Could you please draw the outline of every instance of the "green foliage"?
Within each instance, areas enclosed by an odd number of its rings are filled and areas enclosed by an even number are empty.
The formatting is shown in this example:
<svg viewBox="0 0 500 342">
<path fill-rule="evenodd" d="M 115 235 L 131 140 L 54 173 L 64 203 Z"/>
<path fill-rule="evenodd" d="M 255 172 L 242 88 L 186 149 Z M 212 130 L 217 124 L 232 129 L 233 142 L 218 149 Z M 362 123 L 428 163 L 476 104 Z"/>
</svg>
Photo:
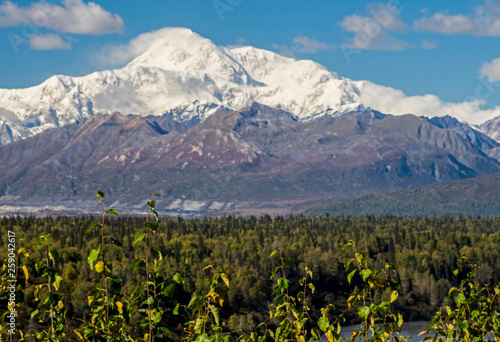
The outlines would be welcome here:
<svg viewBox="0 0 500 342">
<path fill-rule="evenodd" d="M 197 295 L 195 292 L 185 310 L 192 319 L 184 325 L 187 325 L 186 332 L 186 341 L 231 341 L 230 336 L 223 334 L 223 324 L 220 318 L 220 308 L 222 308 L 229 284 L 228 278 L 221 268 L 209 265 L 204 268 L 204 271 L 210 271 L 211 276 L 208 278 L 209 288 L 208 292 L 204 295 Z"/>
<path fill-rule="evenodd" d="M 148 218 L 116 217 L 116 212 L 104 208 L 105 194 L 99 193 L 102 218 L 0 218 L 2 229 L 16 231 L 24 247 L 18 250 L 16 302 L 18 328 L 26 340 L 143 341 L 163 340 L 220 341 L 319 340 L 340 341 L 341 324 L 360 324 L 360 330 L 349 340 L 405 340 L 397 335 L 404 317 L 425 318 L 442 306 L 441 317 L 433 321 L 436 340 L 449 337 L 451 329 L 457 341 L 487 331 L 498 334 L 498 286 L 490 286 L 500 281 L 500 219 L 446 218 L 407 219 L 366 217 L 358 218 L 252 217 L 248 218 L 226 217 L 207 219 L 159 219 L 154 198 L 148 201 Z M 478 266 L 466 284 L 456 280 L 453 271 L 461 254 Z M 2 274 L 0 305 L 7 305 L 6 274 Z M 467 280 L 461 267 L 456 275 L 463 281 Z M 6 245 L 0 245 L 0 253 L 7 256 Z M 5 338 L 5 314 L 0 323 Z"/>
<path fill-rule="evenodd" d="M 90 321 L 83 324 L 81 331 L 75 330 L 74 332 L 81 341 L 134 341 L 127 331 L 125 323 L 130 321 L 130 313 L 128 309 L 123 307 L 123 303 L 118 298 L 124 281 L 121 278 L 112 276 L 112 263 L 107 262 L 105 255 L 106 242 L 105 229 L 105 216 L 109 214 L 118 215 L 117 211 L 113 209 L 104 210 L 104 204 L 105 194 L 101 191 L 97 189 L 97 197 L 102 200 L 97 205 L 101 207 L 101 221 L 97 221 L 90 224 L 86 231 L 88 233 L 92 232 L 93 228 L 99 226 L 101 229 L 101 245 L 99 249 L 92 249 L 87 259 L 90 269 L 102 275 L 103 282 L 101 286 L 98 285 L 91 288 L 88 292 L 88 305 L 91 306 L 91 316 Z M 115 240 L 109 239 L 116 245 Z M 100 253 L 101 260 L 97 261 Z"/>
<path fill-rule="evenodd" d="M 287 341 L 291 340 L 305 342 L 308 335 L 306 328 L 306 323 L 311 320 L 309 313 L 310 309 L 307 300 L 307 289 L 313 294 L 315 289 L 314 284 L 306 282 L 312 278 L 312 271 L 307 267 L 305 267 L 305 276 L 299 280 L 300 289 L 296 295 L 290 294 L 290 283 L 286 276 L 286 266 L 290 264 L 290 260 L 284 257 L 280 250 L 280 266 L 273 268 L 271 279 L 275 278 L 278 273 L 279 273 L 276 283 L 273 290 L 274 297 L 269 314 L 271 319 L 276 323 L 276 329 L 266 329 L 270 336 L 275 341 Z M 317 322 L 322 332 L 327 332 L 328 341 L 337 341 L 339 337 L 335 330 L 330 330 L 330 325 L 324 317 Z M 321 333 L 318 329 L 314 329 L 310 331 L 315 338 L 320 338 Z M 270 256 L 274 256 L 278 251 L 273 251 Z M 333 340 L 329 338 L 333 336 Z"/>
<path fill-rule="evenodd" d="M 349 308 L 356 306 L 357 313 L 362 321 L 361 326 L 361 330 L 353 332 L 351 336 L 351 341 L 355 341 L 359 339 L 363 341 L 407 341 L 407 338 L 400 335 L 403 322 L 403 318 L 401 314 L 392 313 L 392 305 L 398 298 L 398 283 L 395 278 L 394 265 L 387 263 L 383 269 L 374 270 L 370 269 L 370 265 L 371 259 L 367 258 L 365 254 L 358 251 L 353 240 L 349 240 L 343 249 L 352 247 L 355 252 L 354 257 L 347 260 L 345 264 L 346 271 L 349 270 L 350 265 L 355 264 L 355 269 L 349 273 L 347 277 L 350 284 L 354 276 L 358 274 L 361 279 L 361 289 L 357 291 L 346 300 Z M 376 291 L 382 294 L 386 293 L 388 298 L 377 301 L 375 298 Z"/>
<path fill-rule="evenodd" d="M 477 283 L 476 279 L 476 273 L 479 268 L 476 264 L 470 264 L 466 276 L 460 283 L 459 288 L 453 287 L 449 290 L 449 297 L 453 299 L 455 305 L 454 308 L 447 306 L 435 314 L 432 319 L 430 328 L 426 333 L 431 333 L 435 331 L 434 337 L 428 337 L 424 340 L 438 341 L 442 338 L 448 341 L 465 341 L 465 342 L 490 340 L 500 341 L 500 313 L 498 312 L 500 301 L 500 284 L 495 285 L 490 290 L 489 286 Z M 458 263 L 459 268 L 454 271 L 455 276 L 462 274 L 465 270 L 464 262 L 467 258 L 463 257 Z"/>
<path fill-rule="evenodd" d="M 66 316 L 67 310 L 64 306 L 63 297 L 59 292 L 63 278 L 58 273 L 55 267 L 60 258 L 57 250 L 49 248 L 49 239 L 51 234 L 39 236 L 35 252 L 41 251 L 41 257 L 35 263 L 36 273 L 40 275 L 45 281 L 34 285 L 34 301 L 39 303 L 38 308 L 33 311 L 30 316 L 31 319 L 37 319 L 39 323 L 50 322 L 50 327 L 47 329 L 43 329 L 33 334 L 28 334 L 21 339 L 28 338 L 37 341 L 62 341 L 66 339 L 66 334 L 63 330 L 66 323 Z M 26 281 L 30 278 L 26 269 L 25 274 Z M 45 245 L 45 254 L 42 254 L 42 249 Z"/>
</svg>

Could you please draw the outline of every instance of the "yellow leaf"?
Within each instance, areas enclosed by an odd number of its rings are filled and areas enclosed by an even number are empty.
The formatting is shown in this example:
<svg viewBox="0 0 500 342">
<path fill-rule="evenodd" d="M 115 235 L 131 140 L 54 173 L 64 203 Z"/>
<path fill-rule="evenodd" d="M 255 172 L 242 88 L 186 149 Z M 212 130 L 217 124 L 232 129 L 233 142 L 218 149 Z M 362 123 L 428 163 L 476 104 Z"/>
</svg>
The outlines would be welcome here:
<svg viewBox="0 0 500 342">
<path fill-rule="evenodd" d="M 220 275 L 222 279 L 228 288 L 229 288 L 229 280 L 226 274 L 225 273 L 221 273 Z"/>
<path fill-rule="evenodd" d="M 123 314 L 123 303 L 122 303 L 118 301 L 116 302 L 115 303 L 117 307 L 118 312 L 121 314 Z"/>
<path fill-rule="evenodd" d="M 100 262 L 96 263 L 95 268 L 98 273 L 100 273 L 104 271 L 104 263 L 102 261 L 98 261 Z"/>
<path fill-rule="evenodd" d="M 390 302 L 392 303 L 398 299 L 398 291 L 392 291 L 390 297 Z"/>
<path fill-rule="evenodd" d="M 352 304 L 356 298 L 357 297 L 353 295 L 349 297 L 347 301 L 348 307 L 350 309 L 352 305 Z"/>
<path fill-rule="evenodd" d="M 29 277 L 29 275 L 27 267 L 24 265 L 23 264 L 22 269 L 24 273 L 25 279 L 25 284 L 27 285 Z"/>
<path fill-rule="evenodd" d="M 64 307 L 64 303 L 61 301 L 59 301 L 58 303 L 58 307 L 61 311 Z"/>
<path fill-rule="evenodd" d="M 326 337 L 329 342 L 334 342 L 334 338 L 332 332 L 329 330 L 327 330 L 327 332 L 325 334 Z"/>
</svg>

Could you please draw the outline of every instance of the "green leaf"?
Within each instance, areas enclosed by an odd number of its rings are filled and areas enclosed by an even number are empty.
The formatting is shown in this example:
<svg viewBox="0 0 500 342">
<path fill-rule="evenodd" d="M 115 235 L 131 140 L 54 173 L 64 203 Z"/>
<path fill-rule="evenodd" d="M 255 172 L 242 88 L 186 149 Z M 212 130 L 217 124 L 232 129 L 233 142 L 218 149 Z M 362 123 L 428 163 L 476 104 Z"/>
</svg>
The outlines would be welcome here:
<svg viewBox="0 0 500 342">
<path fill-rule="evenodd" d="M 328 318 L 324 317 L 323 317 L 318 320 L 318 327 L 324 332 L 326 332 L 328 329 L 330 325 Z"/>
<path fill-rule="evenodd" d="M 377 304 L 373 303 L 370 306 L 370 311 L 375 314 L 379 314 L 383 311 L 382 310 Z"/>
<path fill-rule="evenodd" d="M 286 266 L 290 266 L 290 258 L 288 257 L 284 257 L 283 260 L 283 264 Z"/>
<path fill-rule="evenodd" d="M 211 304 L 210 303 L 209 308 L 213 316 L 215 322 L 217 326 L 220 324 L 219 319 L 219 312 L 217 308 L 213 305 Z"/>
<path fill-rule="evenodd" d="M 155 257 L 153 258 L 158 258 L 160 262 L 163 258 L 162 255 L 158 248 L 154 247 L 153 246 L 150 250 L 151 256 Z"/>
<path fill-rule="evenodd" d="M 145 235 L 143 234 L 141 234 L 133 243 L 133 247 L 135 247 L 135 244 L 139 242 L 144 240 L 145 239 Z"/>
<path fill-rule="evenodd" d="M 157 324 L 161 319 L 161 314 L 159 311 L 155 313 L 152 318 L 153 322 Z"/>
<path fill-rule="evenodd" d="M 147 230 L 148 227 L 155 233 L 159 226 L 160 225 L 156 222 L 146 222 L 145 221 L 144 226 Z"/>
<path fill-rule="evenodd" d="M 132 263 L 130 267 L 130 268 L 132 271 L 139 267 L 145 267 L 146 265 L 145 261 L 142 259 L 135 259 Z"/>
<path fill-rule="evenodd" d="M 31 319 L 33 319 L 38 313 L 39 311 L 37 310 L 39 309 L 35 310 L 31 313 Z"/>
<path fill-rule="evenodd" d="M 460 293 L 455 296 L 454 295 L 454 300 L 457 306 L 460 306 L 460 304 L 464 303 L 466 299 L 463 293 Z"/>
<path fill-rule="evenodd" d="M 170 334 L 172 333 L 171 330 L 166 327 L 159 327 L 159 328 L 163 333 Z"/>
<path fill-rule="evenodd" d="M 97 260 L 99 253 L 100 250 L 98 249 L 92 249 L 92 250 L 88 258 L 88 262 L 91 269 L 91 271 L 94 267 L 94 262 Z"/>
<path fill-rule="evenodd" d="M 345 249 L 354 245 L 354 244 L 353 240 L 348 240 L 348 242 L 344 245 L 343 249 Z"/>
<path fill-rule="evenodd" d="M 348 274 L 347 279 L 349 283 L 350 286 L 352 278 L 354 276 L 357 270 L 354 270 Z"/>
<path fill-rule="evenodd" d="M 100 198 L 104 198 L 105 196 L 105 195 L 101 190 L 97 190 L 97 197 Z"/>
<path fill-rule="evenodd" d="M 155 216 L 155 220 L 158 221 L 159 215 L 157 211 L 153 209 L 151 211 L 154 215 Z"/>
<path fill-rule="evenodd" d="M 152 305 L 154 302 L 154 298 L 151 296 L 149 297 L 142 303 L 148 305 Z"/>
<path fill-rule="evenodd" d="M 177 273 L 173 276 L 173 280 L 177 282 L 178 284 L 182 284 L 184 287 L 185 283 L 185 280 L 182 274 L 181 273 Z"/>
<path fill-rule="evenodd" d="M 270 257 L 274 256 L 277 252 L 277 250 L 274 250 L 270 255 Z"/>
<path fill-rule="evenodd" d="M 53 261 L 55 264 L 59 258 L 59 252 L 58 254 L 57 250 L 53 250 L 48 253 L 49 255 L 49 259 Z"/>
<path fill-rule="evenodd" d="M 100 222 L 98 221 L 94 221 L 96 222 L 91 223 L 88 227 L 86 231 L 86 233 L 90 232 L 96 225 L 100 225 Z"/>
<path fill-rule="evenodd" d="M 279 267 L 274 267 L 272 271 L 272 275 L 271 275 L 270 279 L 273 279 L 275 275 L 279 269 Z"/>
<path fill-rule="evenodd" d="M 288 279 L 284 278 L 279 278 L 277 282 L 277 287 L 283 292 L 289 287 L 289 283 Z"/>
<path fill-rule="evenodd" d="M 196 295 L 192 297 L 188 305 L 188 307 L 193 309 L 195 311 L 204 307 L 204 300 L 203 296 L 196 296 Z"/>
<path fill-rule="evenodd" d="M 173 297 L 175 293 L 176 287 L 174 284 L 170 284 L 164 289 L 163 293 L 165 296 L 169 298 L 173 298 Z"/>
<path fill-rule="evenodd" d="M 367 306 L 362 306 L 364 307 L 360 307 L 357 309 L 359 316 L 363 319 L 367 319 L 368 316 L 370 312 L 370 308 Z"/>
<path fill-rule="evenodd" d="M 180 313 L 178 312 L 180 304 L 178 303 L 177 303 L 172 312 L 174 315 L 178 315 Z"/>
<path fill-rule="evenodd" d="M 147 204 L 149 206 L 153 209 L 155 208 L 156 202 L 155 200 L 151 200 L 153 201 L 148 201 Z"/>
<path fill-rule="evenodd" d="M 469 322 L 466 320 L 461 320 L 463 321 L 458 321 L 458 326 L 461 330 L 465 330 L 469 328 Z"/>
<path fill-rule="evenodd" d="M 198 335 L 194 341 L 195 342 L 210 342 L 210 340 L 207 334 L 201 334 L 203 335 Z M 203 326 L 203 320 L 199 319 L 197 319 L 195 327 L 195 332 L 198 332 L 198 326 L 199 328 L 200 332 Z"/>
<path fill-rule="evenodd" d="M 365 283 L 367 279 L 372 273 L 372 271 L 368 269 L 365 269 L 361 271 L 360 274 L 364 282 L 365 280 Z"/>
<path fill-rule="evenodd" d="M 108 209 L 106 212 L 106 214 L 112 214 L 118 216 L 119 216 L 119 214 L 117 210 L 112 209 Z"/>
<path fill-rule="evenodd" d="M 216 336 L 211 336 L 213 337 L 209 340 L 212 342 L 224 342 L 224 334 L 220 333 L 222 332 L 216 332 L 218 333 L 214 335 Z"/>
</svg>

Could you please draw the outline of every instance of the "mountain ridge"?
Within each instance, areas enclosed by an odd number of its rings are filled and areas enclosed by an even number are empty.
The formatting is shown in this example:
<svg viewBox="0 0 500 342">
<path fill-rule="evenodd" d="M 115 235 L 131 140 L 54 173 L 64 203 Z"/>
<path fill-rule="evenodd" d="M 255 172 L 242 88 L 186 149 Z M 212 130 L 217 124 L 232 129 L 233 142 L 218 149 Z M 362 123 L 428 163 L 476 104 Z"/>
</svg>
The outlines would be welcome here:
<svg viewBox="0 0 500 342">
<path fill-rule="evenodd" d="M 169 114 L 176 121 L 194 125 L 204 120 L 221 108 L 237 110 L 257 102 L 290 112 L 300 120 L 308 121 L 327 116 L 340 116 L 348 113 L 370 109 L 369 98 L 383 90 L 394 91 L 394 89 L 380 86 L 364 80 L 356 81 L 343 77 L 312 60 L 297 60 L 269 51 L 252 47 L 222 47 L 186 28 L 167 28 L 142 52 L 122 68 L 94 72 L 86 76 L 76 77 L 57 75 L 51 77 L 39 85 L 23 89 L 0 89 L 0 145 L 20 140 L 50 128 L 59 127 L 98 114 L 111 114 L 116 112 L 146 116 Z M 489 135 L 497 137 L 495 132 L 487 131 Z"/>
<path fill-rule="evenodd" d="M 106 192 L 112 201 L 127 210 L 143 204 L 139 194 L 159 192 L 162 196 L 157 205 L 169 210 L 210 211 L 276 208 L 290 209 L 296 204 L 318 199 L 341 198 L 420 186 L 427 184 L 500 172 L 500 162 L 490 157 L 472 142 L 453 130 L 440 128 L 427 120 L 412 115 L 392 116 L 367 110 L 336 117 L 325 116 L 311 121 L 301 121 L 287 111 L 255 103 L 239 111 L 221 109 L 195 126 L 177 122 L 169 115 L 144 117 L 136 115 L 98 115 L 0 147 L 0 205 L 11 204 L 91 201 L 98 187 Z"/>
</svg>

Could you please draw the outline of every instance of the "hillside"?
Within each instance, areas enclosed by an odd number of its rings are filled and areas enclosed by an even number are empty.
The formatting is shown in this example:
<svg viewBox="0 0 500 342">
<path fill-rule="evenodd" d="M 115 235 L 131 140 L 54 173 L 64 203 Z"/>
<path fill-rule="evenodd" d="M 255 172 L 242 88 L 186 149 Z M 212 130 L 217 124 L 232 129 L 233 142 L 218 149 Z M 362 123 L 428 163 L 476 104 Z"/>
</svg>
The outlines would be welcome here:
<svg viewBox="0 0 500 342">
<path fill-rule="evenodd" d="M 406 188 L 500 172 L 500 162 L 488 156 L 470 140 L 454 130 L 440 128 L 427 120 L 411 115 L 391 116 L 372 111 L 352 112 L 340 117 L 327 116 L 306 122 L 298 120 L 290 113 L 255 103 L 239 111 L 220 110 L 195 126 L 179 123 L 170 116 L 101 115 L 45 132 L 30 138 L 0 147 L 0 205 L 42 205 L 48 203 L 67 206 L 69 200 L 76 207 L 86 206 L 81 202 L 93 201 L 97 187 L 105 191 L 118 207 L 130 209 L 143 206 L 144 200 L 153 193 L 160 193 L 159 209 L 207 213 L 218 211 L 236 211 L 246 209 L 290 208 L 300 203 L 335 197 L 339 199 Z"/>
<path fill-rule="evenodd" d="M 332 216 L 342 215 L 347 216 L 355 216 L 374 215 L 378 216 L 391 215 L 406 217 L 416 216 L 420 217 L 427 216 L 467 216 L 500 217 L 500 174 L 492 174 L 469 179 L 455 180 L 426 186 L 418 188 L 402 190 L 383 194 L 375 194 L 342 200 L 311 203 L 295 208 L 309 215 L 323 215 L 328 214 Z"/>
</svg>

